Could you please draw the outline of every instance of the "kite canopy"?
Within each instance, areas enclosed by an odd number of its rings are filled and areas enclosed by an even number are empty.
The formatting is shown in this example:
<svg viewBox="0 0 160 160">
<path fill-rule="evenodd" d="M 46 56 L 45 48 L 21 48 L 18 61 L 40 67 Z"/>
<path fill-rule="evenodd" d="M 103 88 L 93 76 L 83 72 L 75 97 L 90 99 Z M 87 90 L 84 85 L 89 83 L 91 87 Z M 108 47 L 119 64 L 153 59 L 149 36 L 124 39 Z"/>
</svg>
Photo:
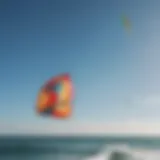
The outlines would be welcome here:
<svg viewBox="0 0 160 160">
<path fill-rule="evenodd" d="M 71 78 L 69 74 L 61 74 L 63 75 L 59 75 L 52 78 L 40 89 L 37 100 L 36 108 L 37 112 L 43 115 L 53 116 L 54 117 L 65 118 L 70 116 L 72 111 L 72 102 L 73 96 L 72 83 Z"/>
</svg>

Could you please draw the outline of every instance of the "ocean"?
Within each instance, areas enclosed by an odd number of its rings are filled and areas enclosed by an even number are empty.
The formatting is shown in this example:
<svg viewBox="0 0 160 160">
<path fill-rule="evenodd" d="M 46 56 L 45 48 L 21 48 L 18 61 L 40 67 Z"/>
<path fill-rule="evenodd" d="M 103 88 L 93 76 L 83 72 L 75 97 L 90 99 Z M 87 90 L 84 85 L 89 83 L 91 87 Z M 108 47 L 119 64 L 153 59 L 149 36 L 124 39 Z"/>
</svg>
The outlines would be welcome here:
<svg viewBox="0 0 160 160">
<path fill-rule="evenodd" d="M 88 136 L 77 137 L 77 136 L 72 137 L 72 136 L 68 137 L 62 136 L 64 137 L 46 136 L 0 136 L 0 160 L 160 160 L 160 138 L 156 137 L 118 137 L 108 136 L 104 137 Z"/>
</svg>

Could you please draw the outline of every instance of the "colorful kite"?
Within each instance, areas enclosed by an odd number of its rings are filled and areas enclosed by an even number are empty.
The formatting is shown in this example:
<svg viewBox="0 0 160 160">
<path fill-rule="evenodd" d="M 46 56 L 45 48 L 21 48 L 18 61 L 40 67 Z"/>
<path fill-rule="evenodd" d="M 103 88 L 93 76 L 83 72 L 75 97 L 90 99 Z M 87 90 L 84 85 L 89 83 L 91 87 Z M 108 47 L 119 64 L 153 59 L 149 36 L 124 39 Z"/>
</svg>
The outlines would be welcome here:
<svg viewBox="0 0 160 160">
<path fill-rule="evenodd" d="M 42 87 L 38 95 L 36 107 L 37 112 L 43 115 L 46 115 L 61 118 L 66 118 L 70 116 L 72 111 L 72 106 L 73 94 L 72 83 L 71 78 L 69 74 L 63 74 L 52 78 Z"/>
</svg>

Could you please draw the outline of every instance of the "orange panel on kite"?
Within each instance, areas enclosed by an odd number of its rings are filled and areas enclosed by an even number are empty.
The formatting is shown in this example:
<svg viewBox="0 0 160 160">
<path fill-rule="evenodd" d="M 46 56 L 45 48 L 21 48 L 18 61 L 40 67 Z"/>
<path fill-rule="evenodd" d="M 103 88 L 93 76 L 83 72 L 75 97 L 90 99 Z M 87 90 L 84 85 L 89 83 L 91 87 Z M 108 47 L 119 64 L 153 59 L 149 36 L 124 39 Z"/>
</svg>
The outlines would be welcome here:
<svg viewBox="0 0 160 160">
<path fill-rule="evenodd" d="M 72 111 L 72 103 L 73 93 L 71 77 L 70 78 L 69 74 L 63 74 L 52 78 L 44 85 L 40 91 L 38 96 L 37 101 L 36 108 L 37 106 L 37 112 L 42 114 L 45 115 L 62 118 L 65 118 L 70 116 Z"/>
</svg>

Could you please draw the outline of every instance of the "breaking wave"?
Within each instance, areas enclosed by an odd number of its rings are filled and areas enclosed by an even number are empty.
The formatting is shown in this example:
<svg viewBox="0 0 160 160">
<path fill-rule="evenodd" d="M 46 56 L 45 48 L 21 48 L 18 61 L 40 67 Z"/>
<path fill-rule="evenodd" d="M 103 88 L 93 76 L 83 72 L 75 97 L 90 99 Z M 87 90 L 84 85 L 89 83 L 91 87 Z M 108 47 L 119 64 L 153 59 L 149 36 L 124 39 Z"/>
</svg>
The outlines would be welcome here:
<svg viewBox="0 0 160 160">
<path fill-rule="evenodd" d="M 159 160 L 160 158 L 160 149 L 152 149 L 142 148 L 136 147 L 132 148 L 127 145 L 109 145 L 103 149 L 97 154 L 96 155 L 85 158 L 85 160 Z"/>
</svg>

